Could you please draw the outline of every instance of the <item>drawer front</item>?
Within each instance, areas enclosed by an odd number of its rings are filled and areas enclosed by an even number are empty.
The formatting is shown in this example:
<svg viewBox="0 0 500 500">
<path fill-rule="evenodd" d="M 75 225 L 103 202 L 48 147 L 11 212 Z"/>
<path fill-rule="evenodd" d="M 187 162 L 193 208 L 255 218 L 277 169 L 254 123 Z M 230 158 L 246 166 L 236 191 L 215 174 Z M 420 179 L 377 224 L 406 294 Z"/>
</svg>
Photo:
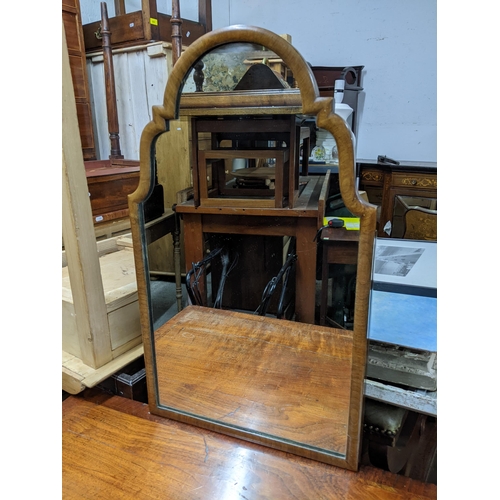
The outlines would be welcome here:
<svg viewBox="0 0 500 500">
<path fill-rule="evenodd" d="M 437 189 L 437 175 L 433 174 L 411 173 L 392 173 L 392 187 L 406 187 L 420 189 Z"/>
<path fill-rule="evenodd" d="M 362 170 L 360 174 L 361 182 L 366 185 L 376 185 L 383 186 L 384 175 L 383 171 L 379 170 Z"/>
</svg>

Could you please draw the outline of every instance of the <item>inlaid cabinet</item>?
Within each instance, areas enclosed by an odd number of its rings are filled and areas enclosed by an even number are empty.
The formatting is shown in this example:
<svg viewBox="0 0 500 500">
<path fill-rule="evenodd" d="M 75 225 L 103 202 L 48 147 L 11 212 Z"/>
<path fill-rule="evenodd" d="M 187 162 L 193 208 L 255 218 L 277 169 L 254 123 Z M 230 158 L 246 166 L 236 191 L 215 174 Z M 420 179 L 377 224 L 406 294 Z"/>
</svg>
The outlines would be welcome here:
<svg viewBox="0 0 500 500">
<path fill-rule="evenodd" d="M 398 198 L 403 197 L 410 198 L 410 204 L 417 204 L 426 208 L 437 209 L 437 164 L 432 162 L 401 162 L 397 165 L 393 164 L 384 164 L 371 161 L 359 160 L 358 165 L 360 189 L 365 190 L 371 203 L 379 205 L 379 211 L 377 235 L 381 237 L 393 236 L 399 237 L 397 225 L 398 219 L 401 215 Z"/>
</svg>

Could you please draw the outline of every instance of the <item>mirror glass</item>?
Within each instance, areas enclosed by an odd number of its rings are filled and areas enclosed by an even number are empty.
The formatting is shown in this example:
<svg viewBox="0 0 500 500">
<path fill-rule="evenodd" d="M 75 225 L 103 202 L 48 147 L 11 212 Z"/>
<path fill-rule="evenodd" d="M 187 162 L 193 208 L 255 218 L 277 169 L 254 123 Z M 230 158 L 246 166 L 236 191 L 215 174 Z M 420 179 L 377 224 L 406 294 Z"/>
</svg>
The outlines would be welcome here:
<svg viewBox="0 0 500 500">
<path fill-rule="evenodd" d="M 320 305 L 319 324 L 327 326 L 349 330 L 354 330 L 354 313 L 359 234 L 359 219 L 346 208 L 340 192 L 338 151 L 336 142 L 331 132 L 315 126 L 311 133 L 309 164 L 309 175 L 324 175 L 326 171 L 330 171 L 330 185 L 325 205 L 325 219 L 324 224 L 333 223 L 336 227 L 327 227 L 321 232 L 318 259 L 321 272 L 321 287 L 317 301 Z"/>
<path fill-rule="evenodd" d="M 276 54 L 265 47 L 259 45 L 247 43 L 229 43 L 221 46 L 205 54 L 198 63 L 191 68 L 182 91 L 184 93 L 199 92 L 221 92 L 243 90 L 272 89 L 291 89 L 295 84 L 290 70 Z"/>
<path fill-rule="evenodd" d="M 194 419 L 216 429 L 270 443 L 279 448 L 294 447 L 342 460 L 348 455 L 353 355 L 354 307 L 359 220 L 344 207 L 340 192 L 338 152 L 331 130 L 317 128 L 316 117 L 302 114 L 300 94 L 291 72 L 276 55 L 264 47 L 248 43 L 226 44 L 204 55 L 189 71 L 182 90 L 179 119 L 167 121 L 167 130 L 153 140 L 150 169 L 154 183 L 146 200 L 139 205 L 144 227 L 144 249 L 154 357 L 153 368 L 158 408 L 190 422 Z M 263 101 L 248 105 L 248 95 L 272 96 L 278 93 L 288 95 L 281 103 L 264 111 Z M 326 227 L 318 234 L 318 229 L 330 219 L 342 221 L 344 227 Z M 186 309 L 176 316 L 181 304 L 206 306 Z M 183 285 L 180 289 L 177 271 L 182 270 Z"/>
</svg>

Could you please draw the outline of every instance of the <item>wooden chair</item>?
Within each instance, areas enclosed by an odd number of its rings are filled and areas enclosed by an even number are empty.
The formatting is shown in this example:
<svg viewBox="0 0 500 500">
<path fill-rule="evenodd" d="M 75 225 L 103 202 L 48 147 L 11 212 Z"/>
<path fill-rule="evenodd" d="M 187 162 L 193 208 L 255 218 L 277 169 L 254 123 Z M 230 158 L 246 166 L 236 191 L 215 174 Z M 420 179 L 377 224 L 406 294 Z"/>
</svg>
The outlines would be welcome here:
<svg viewBox="0 0 500 500">
<path fill-rule="evenodd" d="M 218 259 L 220 260 L 221 272 L 219 283 L 217 287 L 217 291 L 213 299 L 212 308 L 221 308 L 225 282 L 227 277 L 237 264 L 238 260 L 238 254 L 230 256 L 229 251 L 222 246 L 211 251 L 205 258 L 198 262 L 192 264 L 192 268 L 186 273 L 186 288 L 191 304 L 202 306 L 208 305 L 200 289 L 200 284 L 211 269 L 211 265 Z"/>
<path fill-rule="evenodd" d="M 369 458 L 371 464 L 395 474 L 400 473 L 408 463 L 412 454 L 417 450 L 427 417 L 424 415 L 378 401 L 367 399 L 365 403 L 365 409 L 363 429 L 364 433 L 364 446 L 367 450 Z"/>
<path fill-rule="evenodd" d="M 406 239 L 425 240 L 437 241 L 437 210 L 433 210 L 417 206 L 413 207 L 409 207 L 404 216 L 405 230 L 402 238 Z"/>
</svg>

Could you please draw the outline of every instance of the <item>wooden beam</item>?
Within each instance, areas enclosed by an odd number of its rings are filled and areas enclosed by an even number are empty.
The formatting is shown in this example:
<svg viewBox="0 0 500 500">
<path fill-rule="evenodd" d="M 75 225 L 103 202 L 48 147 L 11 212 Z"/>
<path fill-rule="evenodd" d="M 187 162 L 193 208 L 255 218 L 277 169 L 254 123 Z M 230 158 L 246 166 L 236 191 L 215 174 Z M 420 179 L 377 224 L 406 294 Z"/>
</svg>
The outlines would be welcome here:
<svg viewBox="0 0 500 500">
<path fill-rule="evenodd" d="M 112 359 L 111 342 L 105 301 L 89 198 L 77 118 L 77 113 L 65 34 L 63 24 L 62 29 L 62 186 L 62 224 L 63 236 L 68 262 L 68 268 L 74 302 L 81 358 L 86 365 L 93 367 L 101 366 Z"/>
</svg>

